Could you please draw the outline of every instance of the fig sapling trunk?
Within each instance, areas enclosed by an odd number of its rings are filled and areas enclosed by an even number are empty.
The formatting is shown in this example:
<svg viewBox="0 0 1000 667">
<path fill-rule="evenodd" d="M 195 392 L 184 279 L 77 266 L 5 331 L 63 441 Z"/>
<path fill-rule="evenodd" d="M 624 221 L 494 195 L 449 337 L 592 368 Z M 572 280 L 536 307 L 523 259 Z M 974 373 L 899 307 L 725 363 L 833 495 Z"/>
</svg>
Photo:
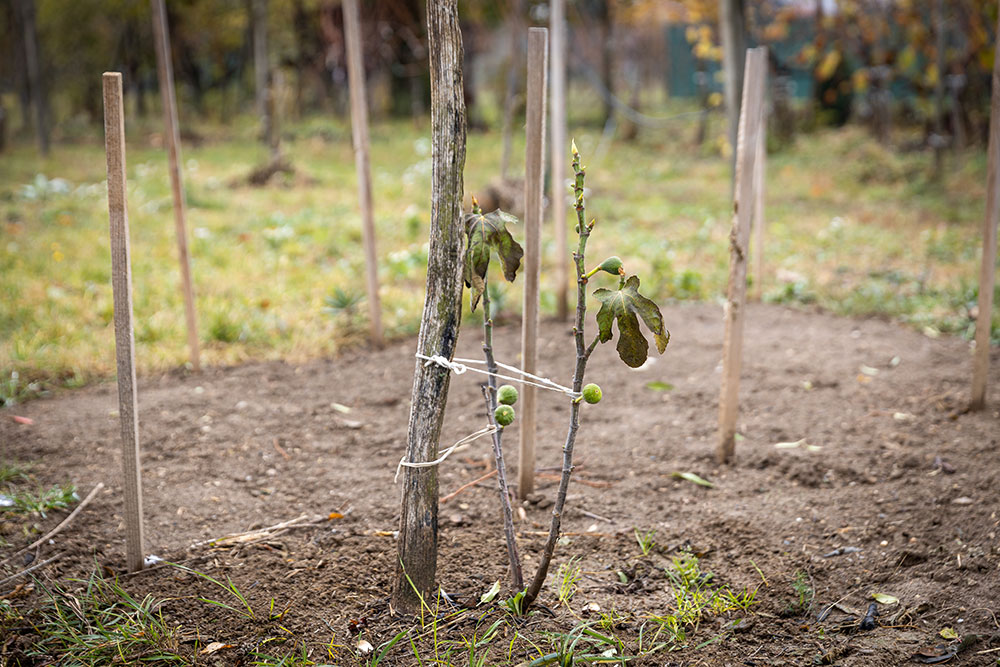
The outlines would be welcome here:
<svg viewBox="0 0 1000 667">
<path fill-rule="evenodd" d="M 573 451 L 580 422 L 581 405 L 601 402 L 602 392 L 596 384 L 583 385 L 588 361 L 598 344 L 612 340 L 615 322 L 618 329 L 617 351 L 621 359 L 631 367 L 639 367 L 647 360 L 649 344 L 639 326 L 640 318 L 652 334 L 658 352 L 663 353 L 670 338 L 658 306 L 639 292 L 640 281 L 637 276 L 626 276 L 621 259 L 613 255 L 588 273 L 585 265 L 586 245 L 596 222 L 586 222 L 584 193 L 585 171 L 574 142 L 572 149 L 575 180 L 573 189 L 576 201 L 578 245 L 573 255 L 577 279 L 577 303 L 575 324 L 573 329 L 576 360 L 571 390 L 562 389 L 571 394 L 569 426 L 564 445 L 561 475 L 549 531 L 538 569 L 529 586 L 523 590 L 523 578 L 518 555 L 502 450 L 503 427 L 511 423 L 515 417 L 512 405 L 518 399 L 514 387 L 502 387 L 503 399 L 498 401 L 496 377 L 498 366 L 494 358 L 492 344 L 493 325 L 487 279 L 488 265 L 494 253 L 500 258 L 506 280 L 513 282 L 524 252 L 506 229 L 506 223 L 516 223 L 516 218 L 499 210 L 484 215 L 474 199 L 473 211 L 466 219 L 469 243 L 465 263 L 465 282 L 470 287 L 472 311 L 482 300 L 484 335 L 483 347 L 489 378 L 483 390 L 489 424 L 494 428 L 493 443 L 505 533 L 513 581 L 519 592 L 508 602 L 517 613 L 524 613 L 537 598 L 546 578 L 558 539 L 572 470 Z M 587 282 L 601 271 L 619 278 L 617 290 L 601 288 L 594 291 L 594 296 L 602 305 L 596 317 L 598 332 L 588 344 L 585 338 Z"/>
<path fill-rule="evenodd" d="M 600 339 L 597 335 L 589 344 L 585 344 L 586 289 L 588 277 L 585 268 L 585 253 L 587 243 L 595 222 L 587 223 L 584 196 L 585 168 L 581 166 L 579 153 L 574 143 L 572 164 L 575 174 L 574 190 L 577 219 L 578 246 L 573 255 L 577 278 L 577 301 L 575 325 L 573 331 L 576 350 L 576 363 L 572 388 L 574 392 L 581 394 L 587 363 Z M 573 399 L 570 409 L 570 423 L 563 450 L 563 460 L 560 482 L 554 507 L 548 536 L 538 569 L 522 600 L 522 610 L 526 610 L 537 598 L 546 577 L 560 532 L 561 520 L 573 466 L 572 459 L 576 436 L 579 427 L 580 399 Z"/>
<path fill-rule="evenodd" d="M 496 374 L 498 370 L 493 352 L 492 341 L 493 326 L 488 283 L 488 277 L 483 276 L 482 288 L 483 329 L 484 333 L 483 350 L 488 373 L 488 382 L 483 387 L 483 391 L 489 425 L 495 429 L 492 435 L 492 440 L 505 536 L 512 581 L 516 590 L 522 590 L 524 585 L 521 565 L 517 549 L 510 498 L 502 447 L 503 426 L 498 424 L 495 414 L 497 409 L 497 391 Z M 483 214 L 477 203 L 473 198 L 473 216 Z"/>
<path fill-rule="evenodd" d="M 589 272 L 585 267 L 586 246 L 596 221 L 586 222 L 584 191 L 585 171 L 574 141 L 572 148 L 572 165 L 575 175 L 574 190 L 577 219 L 578 246 L 573 255 L 577 279 L 577 303 L 575 324 L 573 330 L 576 353 L 576 362 L 572 386 L 575 397 L 571 401 L 569 426 L 563 450 L 562 470 L 549 531 L 538 569 L 520 602 L 522 611 L 527 609 L 536 599 L 544 583 L 560 533 L 562 517 L 572 471 L 573 450 L 580 423 L 581 403 L 595 404 L 601 400 L 602 392 L 596 384 L 583 385 L 587 364 L 598 343 L 608 342 L 613 338 L 612 325 L 617 321 L 618 331 L 617 350 L 621 359 L 631 367 L 642 366 L 648 355 L 648 342 L 638 327 L 640 317 L 653 336 L 658 352 L 664 351 L 670 338 L 657 305 L 637 291 L 641 282 L 637 276 L 626 277 L 622 260 L 614 255 Z M 602 304 L 596 318 L 598 326 L 597 335 L 587 344 L 585 336 L 587 282 L 602 271 L 619 278 L 617 291 L 601 288 L 594 291 L 594 296 Z"/>
</svg>

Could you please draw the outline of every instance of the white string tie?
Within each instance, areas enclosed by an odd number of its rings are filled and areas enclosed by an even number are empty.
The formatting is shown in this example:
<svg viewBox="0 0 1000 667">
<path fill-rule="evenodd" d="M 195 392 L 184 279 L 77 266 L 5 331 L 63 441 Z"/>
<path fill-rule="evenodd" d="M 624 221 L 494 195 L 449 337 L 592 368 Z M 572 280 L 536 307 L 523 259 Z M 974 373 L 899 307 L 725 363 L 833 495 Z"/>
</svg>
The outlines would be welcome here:
<svg viewBox="0 0 1000 667">
<path fill-rule="evenodd" d="M 515 367 L 499 362 L 495 362 L 497 366 L 521 376 L 515 377 L 498 373 L 493 373 L 488 370 L 470 367 L 465 364 L 486 364 L 484 360 L 460 358 L 450 360 L 440 355 L 427 356 L 418 352 L 415 356 L 419 359 L 425 360 L 424 367 L 436 364 L 453 371 L 458 375 L 470 371 L 525 385 L 529 385 L 562 393 L 574 399 L 578 398 L 581 394 L 557 383 L 549 379 L 532 374 Z"/>
<path fill-rule="evenodd" d="M 448 448 L 435 460 L 427 462 L 411 462 L 405 461 L 405 457 L 402 458 L 397 466 L 396 473 L 394 477 L 394 483 L 398 482 L 399 475 L 403 467 L 418 468 L 432 467 L 440 464 L 453 453 L 467 447 L 472 441 L 484 436 L 493 434 L 500 429 L 496 426 L 488 426 L 482 429 L 464 437 Z"/>
</svg>

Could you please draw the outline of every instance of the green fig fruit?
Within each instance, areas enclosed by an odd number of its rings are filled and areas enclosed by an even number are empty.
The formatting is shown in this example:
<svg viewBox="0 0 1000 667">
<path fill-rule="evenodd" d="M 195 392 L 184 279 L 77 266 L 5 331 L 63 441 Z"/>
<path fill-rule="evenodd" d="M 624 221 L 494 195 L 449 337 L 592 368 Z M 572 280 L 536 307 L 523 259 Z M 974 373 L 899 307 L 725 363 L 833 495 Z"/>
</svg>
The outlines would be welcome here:
<svg viewBox="0 0 1000 667">
<path fill-rule="evenodd" d="M 505 427 L 513 423 L 515 416 L 515 410 L 509 405 L 500 405 L 495 409 L 494 416 L 496 423 L 501 427 Z"/>
<path fill-rule="evenodd" d="M 598 269 L 602 270 L 614 275 L 620 275 L 623 265 L 622 261 L 618 256 L 613 256 L 606 259 L 599 265 Z"/>
<path fill-rule="evenodd" d="M 497 393 L 498 403 L 505 405 L 514 405 L 517 401 L 519 397 L 518 391 L 513 385 L 503 385 L 497 389 Z"/>
<path fill-rule="evenodd" d="M 596 384 L 591 383 L 585 386 L 582 391 L 583 400 L 590 404 L 595 404 L 600 402 L 602 398 L 602 389 Z"/>
</svg>

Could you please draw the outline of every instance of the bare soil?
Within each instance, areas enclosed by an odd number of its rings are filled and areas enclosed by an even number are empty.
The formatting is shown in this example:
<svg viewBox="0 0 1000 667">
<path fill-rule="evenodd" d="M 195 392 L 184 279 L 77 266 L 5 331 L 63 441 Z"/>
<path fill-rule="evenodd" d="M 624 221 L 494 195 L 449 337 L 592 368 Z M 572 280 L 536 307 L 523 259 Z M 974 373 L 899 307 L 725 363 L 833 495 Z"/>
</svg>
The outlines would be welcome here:
<svg viewBox="0 0 1000 667">
<path fill-rule="evenodd" d="M 1000 440 L 1000 356 L 993 350 L 990 403 L 982 414 L 965 413 L 971 365 L 968 343 L 952 338 L 932 339 L 888 321 L 846 319 L 770 306 L 748 308 L 737 461 L 723 468 L 714 463 L 722 332 L 721 309 L 711 305 L 680 305 L 664 309 L 673 338 L 665 354 L 642 371 L 625 368 L 609 344 L 595 352 L 587 379 L 603 386 L 604 402 L 585 407 L 564 529 L 569 539 L 558 551 L 541 603 L 552 612 L 533 615 L 524 629 L 566 632 L 587 617 L 585 604 L 619 612 L 616 634 L 633 643 L 643 620 L 673 609 L 664 569 L 681 550 L 692 550 L 717 581 L 738 590 L 758 587 L 758 603 L 733 630 L 734 615 L 705 621 L 685 650 L 648 657 L 636 665 L 897 665 L 956 644 L 938 634 L 948 626 L 968 640 L 948 664 L 994 665 L 1000 653 L 1000 466 L 996 459 Z M 407 339 L 384 348 L 300 365 L 265 363 L 140 379 L 139 390 L 147 552 L 234 583 L 261 614 L 253 621 L 195 598 L 223 599 L 225 594 L 203 579 L 163 566 L 123 580 L 131 592 L 165 598 L 163 617 L 182 628 L 193 658 L 204 664 L 249 664 L 249 651 L 270 636 L 305 642 L 317 663 L 355 664 L 350 650 L 327 654 L 329 644 L 354 647 L 359 635 L 378 647 L 408 622 L 389 610 L 400 491 L 392 479 L 405 446 L 414 343 Z M 110 382 L 0 411 L 0 460 L 34 462 L 33 474 L 44 485 L 74 482 L 82 496 L 101 481 L 108 487 L 69 527 L 33 557 L 64 556 L 36 572 L 45 579 L 87 576 L 96 566 L 119 573 L 124 562 L 117 396 Z M 465 491 L 441 507 L 439 582 L 460 605 L 474 605 L 496 579 L 506 580 L 506 558 L 494 479 Z M 537 492 L 516 525 L 527 572 L 533 572 L 548 525 L 568 413 L 565 396 L 541 392 Z M 443 446 L 485 424 L 478 375 L 453 377 Z M 574 360 L 568 327 L 551 321 L 541 328 L 541 373 L 567 384 Z M 440 466 L 442 496 L 490 470 L 489 442 L 483 438 Z M 254 543 L 215 547 L 203 541 L 303 516 L 321 518 Z M 571 557 L 580 557 L 584 575 L 568 609 L 555 601 L 555 568 Z M 486 664 L 516 664 L 537 655 L 528 644 L 497 641 Z M 516 363 L 520 329 L 507 325 L 496 332 L 498 359 Z M 899 604 L 881 606 L 875 630 L 857 629 L 874 591 L 896 596 Z M 32 638 L 30 627 L 14 627 L 0 641 L 12 665 Z M 480 327 L 466 321 L 459 356 L 479 357 Z M 31 540 L 8 520 L 0 560 Z M 633 529 L 656 532 L 653 553 L 641 557 Z M 415 664 L 412 651 L 403 641 L 383 664 Z M 792 587 L 798 572 L 815 596 L 802 608 Z M 213 640 L 233 645 L 206 658 L 192 655 Z M 475 627 L 460 624 L 441 630 L 445 639 L 471 635 Z M 707 489 L 673 475 L 691 471 L 715 484 Z M 516 422 L 505 439 L 510 464 L 516 462 Z M 0 580 L 26 567 L 20 558 L 0 567 Z M 44 532 L 66 516 L 58 513 L 37 524 Z M 37 595 L 22 588 L 18 604 L 30 605 Z M 286 614 L 268 620 L 270 600 Z M 0 585 L 0 596 L 9 595 L 16 582 Z M 32 426 L 14 422 L 14 414 L 31 418 Z M 673 389 L 650 389 L 650 382 L 668 383 Z"/>
</svg>

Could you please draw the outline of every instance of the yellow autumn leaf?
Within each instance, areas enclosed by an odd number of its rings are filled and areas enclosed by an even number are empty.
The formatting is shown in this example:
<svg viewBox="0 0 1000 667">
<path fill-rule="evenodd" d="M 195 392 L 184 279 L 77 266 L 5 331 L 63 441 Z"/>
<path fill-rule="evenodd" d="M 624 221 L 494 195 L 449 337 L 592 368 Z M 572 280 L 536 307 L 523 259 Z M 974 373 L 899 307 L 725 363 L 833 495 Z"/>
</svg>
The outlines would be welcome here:
<svg viewBox="0 0 1000 667">
<path fill-rule="evenodd" d="M 854 90 L 858 92 L 865 92 L 868 88 L 869 78 L 867 70 L 863 70 L 859 69 L 854 72 L 852 76 L 852 82 Z"/>
<path fill-rule="evenodd" d="M 831 50 L 825 55 L 816 69 L 816 75 L 819 80 L 827 80 L 831 78 L 841 61 L 841 55 L 839 51 Z"/>
<path fill-rule="evenodd" d="M 925 81 L 928 86 L 932 86 L 936 85 L 939 79 L 939 71 L 936 63 L 932 63 L 928 65 L 925 74 Z"/>
</svg>

